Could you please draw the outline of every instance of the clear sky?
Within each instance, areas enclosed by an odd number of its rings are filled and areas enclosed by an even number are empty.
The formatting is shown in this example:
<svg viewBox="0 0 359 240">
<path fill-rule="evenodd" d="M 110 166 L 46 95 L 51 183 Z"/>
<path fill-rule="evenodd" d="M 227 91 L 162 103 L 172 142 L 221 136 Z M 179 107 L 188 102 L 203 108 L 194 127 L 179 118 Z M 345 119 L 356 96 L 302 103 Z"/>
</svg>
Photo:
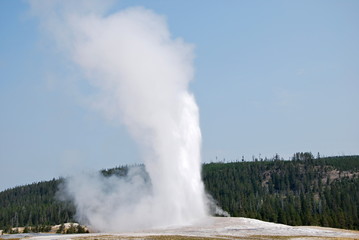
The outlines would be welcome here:
<svg viewBox="0 0 359 240">
<path fill-rule="evenodd" d="M 116 1 L 112 11 L 117 11 L 130 6 L 142 6 L 166 17 L 172 35 L 195 45 L 195 78 L 190 87 L 196 98 L 199 106 L 203 139 L 203 162 L 225 159 L 229 161 L 239 159 L 243 156 L 249 161 L 253 155 L 271 157 L 277 153 L 287 159 L 297 151 L 310 151 L 324 155 L 344 155 L 359 154 L 359 1 L 340 0 L 296 1 L 210 1 L 125 0 Z M 44 40 L 38 20 L 30 15 L 27 1 L 1 0 L 0 8 L 0 190 L 19 185 L 69 175 L 81 169 L 94 170 L 141 162 L 137 147 L 129 136 L 124 126 L 119 123 L 109 121 L 86 104 L 86 96 L 91 95 L 91 88 L 75 74 L 71 74 L 71 65 L 57 53 L 51 43 Z"/>
</svg>

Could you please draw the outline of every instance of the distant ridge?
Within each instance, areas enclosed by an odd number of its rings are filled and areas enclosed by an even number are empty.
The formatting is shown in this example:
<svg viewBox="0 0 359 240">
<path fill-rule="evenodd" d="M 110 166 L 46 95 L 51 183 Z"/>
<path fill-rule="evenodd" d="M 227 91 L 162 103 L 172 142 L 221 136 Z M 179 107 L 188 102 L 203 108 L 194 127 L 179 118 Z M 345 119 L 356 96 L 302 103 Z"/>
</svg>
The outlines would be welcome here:
<svg viewBox="0 0 359 240">
<path fill-rule="evenodd" d="M 249 217 L 267 221 L 295 225 L 315 225 L 359 230 L 359 156 L 345 156 L 318 158 L 314 158 L 311 153 L 296 153 L 291 161 L 280 160 L 278 156 L 270 159 L 248 162 L 208 163 L 203 165 L 202 175 L 206 189 L 218 202 L 221 207 L 233 216 Z M 71 202 L 60 202 L 54 198 L 59 185 L 64 179 L 54 179 L 49 181 L 45 181 L 17 187 L 0 192 L 0 229 L 8 230 L 12 227 L 25 226 L 55 225 L 67 222 L 74 222 L 75 211 Z M 107 177 L 114 174 L 120 177 L 126 176 L 129 165 L 100 171 Z"/>
</svg>

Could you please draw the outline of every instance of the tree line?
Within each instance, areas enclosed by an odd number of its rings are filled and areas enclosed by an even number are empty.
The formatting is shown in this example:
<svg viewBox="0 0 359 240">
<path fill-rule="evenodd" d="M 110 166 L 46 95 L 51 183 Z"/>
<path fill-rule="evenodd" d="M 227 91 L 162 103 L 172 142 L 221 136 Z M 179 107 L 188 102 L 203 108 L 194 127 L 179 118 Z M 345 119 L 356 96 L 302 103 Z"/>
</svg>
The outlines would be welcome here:
<svg viewBox="0 0 359 240">
<path fill-rule="evenodd" d="M 311 153 L 295 153 L 290 161 L 281 160 L 278 155 L 270 159 L 249 162 L 211 163 L 203 164 L 202 175 L 206 190 L 218 203 L 220 207 L 234 217 L 246 217 L 292 225 L 315 225 L 359 230 L 359 156 L 321 157 L 319 155 L 314 158 Z M 41 227 L 60 224 L 68 222 L 74 222 L 75 208 L 71 202 L 65 202 L 57 200 L 56 196 L 59 186 L 64 179 L 60 178 L 13 188 L 0 192 L 0 229 L 9 229 L 22 226 L 35 231 Z M 120 177 L 126 176 L 128 169 L 127 165 L 100 171 L 105 176 L 110 176 L 114 174 Z"/>
<path fill-rule="evenodd" d="M 351 229 L 359 229 L 359 156 L 334 157 L 314 159 L 313 155 L 309 153 L 299 153 L 294 155 L 292 161 L 276 160 L 274 157 L 271 161 L 218 163 L 211 163 L 203 165 L 203 178 L 206 189 L 218 202 L 220 206 L 232 216 L 239 217 L 248 217 L 268 221 L 292 225 L 313 225 Z"/>
</svg>

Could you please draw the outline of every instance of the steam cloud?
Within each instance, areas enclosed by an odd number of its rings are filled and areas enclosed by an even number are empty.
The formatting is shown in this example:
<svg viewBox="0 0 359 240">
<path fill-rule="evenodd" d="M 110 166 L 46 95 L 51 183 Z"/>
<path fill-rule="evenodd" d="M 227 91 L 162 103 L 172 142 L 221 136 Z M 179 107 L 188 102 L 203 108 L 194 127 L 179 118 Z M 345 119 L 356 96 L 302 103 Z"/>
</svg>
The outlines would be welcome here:
<svg viewBox="0 0 359 240">
<path fill-rule="evenodd" d="M 208 215 L 207 200 L 201 178 L 201 159 L 200 155 L 201 137 L 198 108 L 194 98 L 187 88 L 193 76 L 193 47 L 182 40 L 171 37 L 165 19 L 151 11 L 141 7 L 130 8 L 111 14 L 106 14 L 108 7 L 99 2 L 91 1 L 30 1 L 33 13 L 40 19 L 41 26 L 55 41 L 57 46 L 75 65 L 79 67 L 91 84 L 101 90 L 94 106 L 110 118 L 124 123 L 143 151 L 143 160 L 152 184 L 148 184 L 142 170 L 137 168 L 130 170 L 128 177 L 122 180 L 115 177 L 104 178 L 98 174 L 77 176 L 69 179 L 64 190 L 76 204 L 78 218 L 102 231 L 114 231 L 188 224 L 204 219 Z"/>
</svg>

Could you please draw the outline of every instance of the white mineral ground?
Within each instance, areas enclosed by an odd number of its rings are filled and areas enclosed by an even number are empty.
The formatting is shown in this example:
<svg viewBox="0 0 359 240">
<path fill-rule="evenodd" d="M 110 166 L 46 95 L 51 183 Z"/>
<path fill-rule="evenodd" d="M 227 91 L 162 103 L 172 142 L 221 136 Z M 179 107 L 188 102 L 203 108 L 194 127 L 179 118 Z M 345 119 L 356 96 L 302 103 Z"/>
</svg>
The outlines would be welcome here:
<svg viewBox="0 0 359 240">
<path fill-rule="evenodd" d="M 280 224 L 271 223 L 249 218 L 235 218 L 231 217 L 225 218 L 217 218 L 212 217 L 206 223 L 190 226 L 178 227 L 162 229 L 115 233 L 93 233 L 87 234 L 65 235 L 39 236 L 27 238 L 26 239 L 33 240 L 37 239 L 41 240 L 52 239 L 134 239 L 156 239 L 156 236 L 168 236 L 170 237 L 165 239 L 171 239 L 171 236 L 178 236 L 200 238 L 245 239 L 289 239 L 293 240 L 306 239 L 359 239 L 359 231 L 353 231 L 340 229 L 309 226 L 296 226 L 296 227 Z"/>
</svg>

